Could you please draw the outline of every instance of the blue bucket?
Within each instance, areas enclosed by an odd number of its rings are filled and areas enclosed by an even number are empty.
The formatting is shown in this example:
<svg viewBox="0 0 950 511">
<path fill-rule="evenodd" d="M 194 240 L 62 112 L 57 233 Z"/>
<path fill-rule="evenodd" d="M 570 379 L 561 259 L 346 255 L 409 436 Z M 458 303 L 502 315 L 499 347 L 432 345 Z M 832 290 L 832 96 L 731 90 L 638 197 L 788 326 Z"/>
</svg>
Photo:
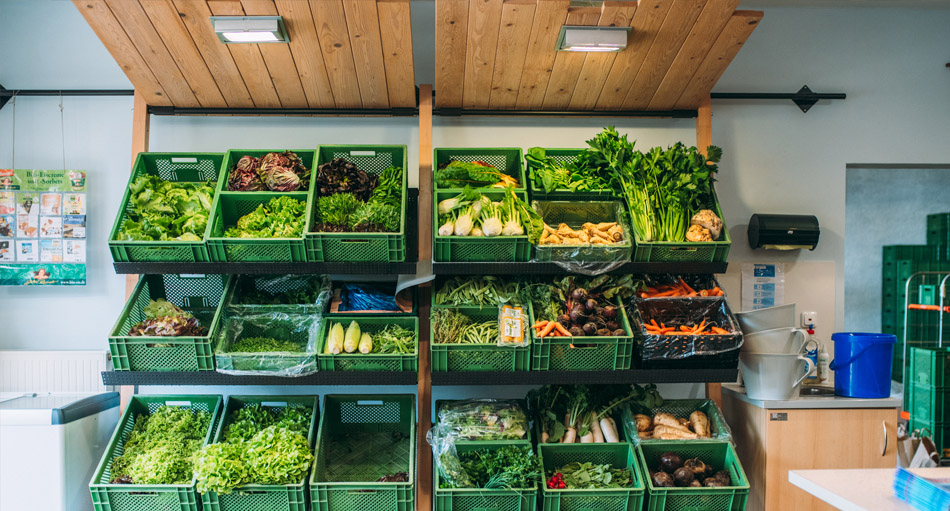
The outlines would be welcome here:
<svg viewBox="0 0 950 511">
<path fill-rule="evenodd" d="M 830 365 L 830 369 L 835 372 L 835 395 L 857 398 L 885 398 L 890 396 L 893 346 L 896 342 L 896 336 L 888 334 L 842 332 L 831 335 L 834 343 L 835 358 Z"/>
</svg>

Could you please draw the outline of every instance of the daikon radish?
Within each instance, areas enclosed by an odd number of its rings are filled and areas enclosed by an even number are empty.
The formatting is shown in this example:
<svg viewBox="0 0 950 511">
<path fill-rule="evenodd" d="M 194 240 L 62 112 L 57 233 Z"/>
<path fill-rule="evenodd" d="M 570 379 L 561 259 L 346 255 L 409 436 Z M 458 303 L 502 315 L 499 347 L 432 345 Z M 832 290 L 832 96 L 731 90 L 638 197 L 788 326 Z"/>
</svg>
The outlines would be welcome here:
<svg viewBox="0 0 950 511">
<path fill-rule="evenodd" d="M 593 434 L 594 443 L 605 443 L 605 438 L 600 425 L 596 412 L 591 412 L 591 430 Z"/>
<path fill-rule="evenodd" d="M 570 413 L 565 415 L 564 423 L 566 430 L 562 438 L 560 443 L 564 444 L 575 443 L 577 435 L 577 431 L 570 422 Z"/>
<path fill-rule="evenodd" d="M 594 443 L 594 435 L 592 430 L 580 437 L 580 443 Z"/>
<path fill-rule="evenodd" d="M 615 443 L 620 441 L 614 420 L 610 417 L 602 417 L 599 422 L 606 443 Z"/>
</svg>

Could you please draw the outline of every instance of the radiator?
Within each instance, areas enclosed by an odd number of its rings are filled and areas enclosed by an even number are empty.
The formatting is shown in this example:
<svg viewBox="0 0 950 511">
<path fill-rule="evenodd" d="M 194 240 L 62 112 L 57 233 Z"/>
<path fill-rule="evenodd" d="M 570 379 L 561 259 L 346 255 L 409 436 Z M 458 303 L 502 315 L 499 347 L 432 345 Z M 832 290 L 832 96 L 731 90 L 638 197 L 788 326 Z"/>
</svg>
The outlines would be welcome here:
<svg viewBox="0 0 950 511">
<path fill-rule="evenodd" d="M 0 350 L 0 392 L 43 392 L 92 393 L 112 390 L 102 384 L 101 371 L 111 370 L 107 351 L 36 351 Z"/>
</svg>

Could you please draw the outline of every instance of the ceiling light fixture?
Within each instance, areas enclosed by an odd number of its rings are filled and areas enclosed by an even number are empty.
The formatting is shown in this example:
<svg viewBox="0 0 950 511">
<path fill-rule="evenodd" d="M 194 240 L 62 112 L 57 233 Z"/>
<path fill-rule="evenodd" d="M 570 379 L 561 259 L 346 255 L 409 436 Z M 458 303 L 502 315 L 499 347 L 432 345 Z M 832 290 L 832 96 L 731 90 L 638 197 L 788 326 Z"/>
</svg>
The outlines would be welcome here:
<svg viewBox="0 0 950 511">
<path fill-rule="evenodd" d="M 290 39 L 281 16 L 210 16 L 216 34 L 224 44 L 242 43 L 288 43 Z"/>
<path fill-rule="evenodd" d="M 631 27 L 607 27 L 585 26 L 565 26 L 561 27 L 556 47 L 556 51 L 593 52 L 615 52 L 623 50 L 627 46 L 628 34 L 632 31 Z"/>
</svg>

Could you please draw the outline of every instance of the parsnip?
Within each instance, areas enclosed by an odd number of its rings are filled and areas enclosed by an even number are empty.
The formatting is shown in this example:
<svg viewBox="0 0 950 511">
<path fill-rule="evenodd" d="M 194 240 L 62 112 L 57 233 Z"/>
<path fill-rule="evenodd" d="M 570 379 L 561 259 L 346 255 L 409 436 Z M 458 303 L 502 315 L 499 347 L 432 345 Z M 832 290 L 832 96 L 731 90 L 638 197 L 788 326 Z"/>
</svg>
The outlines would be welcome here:
<svg viewBox="0 0 950 511">
<path fill-rule="evenodd" d="M 662 439 L 695 439 L 699 436 L 690 431 L 683 429 L 662 424 L 659 424 L 654 427 L 653 434 L 653 438 Z"/>
<path fill-rule="evenodd" d="M 683 428 L 679 421 L 676 417 L 669 413 L 662 412 L 656 414 L 653 419 L 654 425 L 665 425 L 670 426 L 676 428 Z"/>
<path fill-rule="evenodd" d="M 693 431 L 700 437 L 710 437 L 710 426 L 708 418 L 702 411 L 695 411 L 690 414 L 689 421 Z"/>
</svg>

